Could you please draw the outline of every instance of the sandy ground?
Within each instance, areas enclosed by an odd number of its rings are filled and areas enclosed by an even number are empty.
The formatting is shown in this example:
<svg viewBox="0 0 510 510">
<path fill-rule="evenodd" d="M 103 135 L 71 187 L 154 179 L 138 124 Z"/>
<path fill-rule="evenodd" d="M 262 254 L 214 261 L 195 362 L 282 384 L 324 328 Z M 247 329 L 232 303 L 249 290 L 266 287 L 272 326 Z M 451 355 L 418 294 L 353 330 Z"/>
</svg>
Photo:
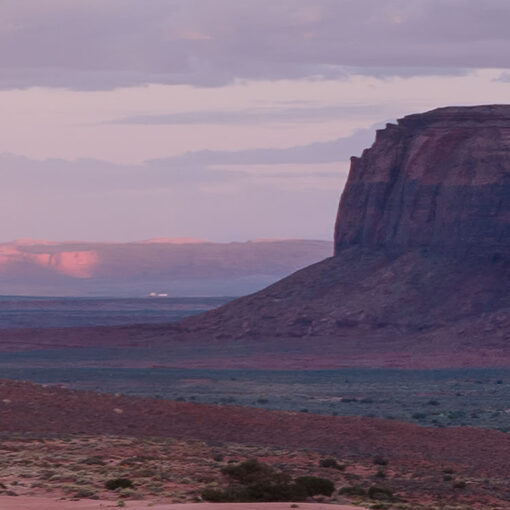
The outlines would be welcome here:
<svg viewBox="0 0 510 510">
<path fill-rule="evenodd" d="M 116 502 L 110 501 L 94 501 L 90 500 L 70 501 L 62 501 L 49 498 L 25 497 L 12 497 L 0 496 L 0 510 L 93 510 L 111 508 L 118 508 Z M 160 510 L 270 510 L 287 510 L 291 508 L 291 503 L 241 503 L 223 504 L 219 503 L 173 504 L 152 504 L 148 501 L 127 501 L 125 508 L 133 510 L 145 510 L 149 508 Z M 358 506 L 335 505 L 308 503 L 299 503 L 297 507 L 301 510 L 367 510 Z"/>
</svg>

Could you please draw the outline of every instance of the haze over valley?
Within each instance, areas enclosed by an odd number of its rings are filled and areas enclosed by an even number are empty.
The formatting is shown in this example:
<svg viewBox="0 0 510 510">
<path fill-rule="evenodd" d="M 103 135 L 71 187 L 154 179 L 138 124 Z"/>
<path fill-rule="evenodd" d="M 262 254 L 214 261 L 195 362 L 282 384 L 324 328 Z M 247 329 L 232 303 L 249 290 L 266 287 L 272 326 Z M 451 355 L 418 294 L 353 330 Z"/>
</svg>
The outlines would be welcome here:
<svg viewBox="0 0 510 510">
<path fill-rule="evenodd" d="M 127 243 L 53 242 L 48 241 L 24 240 L 0 244 L 0 285 L 4 295 L 140 297 L 153 296 L 187 297 L 194 296 L 238 296 L 256 291 L 299 269 L 333 255 L 333 243 L 326 241 L 265 239 L 256 241 L 229 243 L 215 243 L 189 238 L 170 239 L 158 238 L 152 240 Z"/>
</svg>

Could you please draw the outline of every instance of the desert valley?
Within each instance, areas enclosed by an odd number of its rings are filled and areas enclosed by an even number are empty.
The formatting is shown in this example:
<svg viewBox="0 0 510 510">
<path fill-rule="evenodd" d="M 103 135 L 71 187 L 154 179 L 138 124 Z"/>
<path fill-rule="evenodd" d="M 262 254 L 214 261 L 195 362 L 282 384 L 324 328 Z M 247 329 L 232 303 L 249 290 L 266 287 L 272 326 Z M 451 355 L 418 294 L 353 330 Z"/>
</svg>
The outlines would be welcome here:
<svg viewBox="0 0 510 510">
<path fill-rule="evenodd" d="M 0 2 L 0 473 L 0 510 L 393 510 L 510 510 L 510 30 L 509 0 L 4 0 Z"/>
</svg>

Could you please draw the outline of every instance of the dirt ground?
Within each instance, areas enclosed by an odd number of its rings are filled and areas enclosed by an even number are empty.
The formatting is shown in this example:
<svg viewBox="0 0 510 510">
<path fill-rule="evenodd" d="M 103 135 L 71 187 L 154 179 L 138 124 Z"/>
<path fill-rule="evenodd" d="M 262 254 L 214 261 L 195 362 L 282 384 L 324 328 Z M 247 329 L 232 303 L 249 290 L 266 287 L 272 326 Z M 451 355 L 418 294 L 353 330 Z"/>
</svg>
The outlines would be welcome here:
<svg viewBox="0 0 510 510">
<path fill-rule="evenodd" d="M 99 501 L 87 500 L 73 501 L 65 500 L 65 501 L 48 498 L 22 497 L 12 497 L 0 496 L 0 508 L 3 510 L 92 510 L 118 507 L 117 503 L 110 501 Z M 216 504 L 210 503 L 182 504 L 152 504 L 147 501 L 134 501 L 125 503 L 125 508 L 133 510 L 144 510 L 148 508 L 153 508 L 159 510 L 269 510 L 286 510 L 291 508 L 291 503 L 234 503 L 230 504 L 220 503 Z M 302 510 L 365 510 L 361 507 L 357 506 L 334 505 L 315 503 L 299 503 L 298 508 Z"/>
</svg>

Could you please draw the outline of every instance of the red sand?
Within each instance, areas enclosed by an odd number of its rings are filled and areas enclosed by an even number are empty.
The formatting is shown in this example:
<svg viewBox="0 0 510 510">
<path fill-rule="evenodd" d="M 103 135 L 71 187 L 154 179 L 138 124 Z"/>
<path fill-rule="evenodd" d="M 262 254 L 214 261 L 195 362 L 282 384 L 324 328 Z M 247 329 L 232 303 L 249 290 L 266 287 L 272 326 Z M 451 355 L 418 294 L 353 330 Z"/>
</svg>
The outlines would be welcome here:
<svg viewBox="0 0 510 510">
<path fill-rule="evenodd" d="M 91 500 L 69 501 L 64 501 L 47 498 L 21 497 L 12 497 L 0 496 L 0 509 L 5 510 L 91 510 L 110 508 L 116 508 L 116 502 L 108 501 L 95 501 Z M 291 503 L 244 503 L 222 504 L 203 503 L 191 504 L 155 504 L 149 507 L 150 501 L 127 501 L 125 508 L 133 510 L 145 510 L 148 508 L 153 508 L 159 510 L 289 510 Z M 304 503 L 299 503 L 299 510 L 364 510 L 364 507 L 339 505 Z"/>
</svg>

